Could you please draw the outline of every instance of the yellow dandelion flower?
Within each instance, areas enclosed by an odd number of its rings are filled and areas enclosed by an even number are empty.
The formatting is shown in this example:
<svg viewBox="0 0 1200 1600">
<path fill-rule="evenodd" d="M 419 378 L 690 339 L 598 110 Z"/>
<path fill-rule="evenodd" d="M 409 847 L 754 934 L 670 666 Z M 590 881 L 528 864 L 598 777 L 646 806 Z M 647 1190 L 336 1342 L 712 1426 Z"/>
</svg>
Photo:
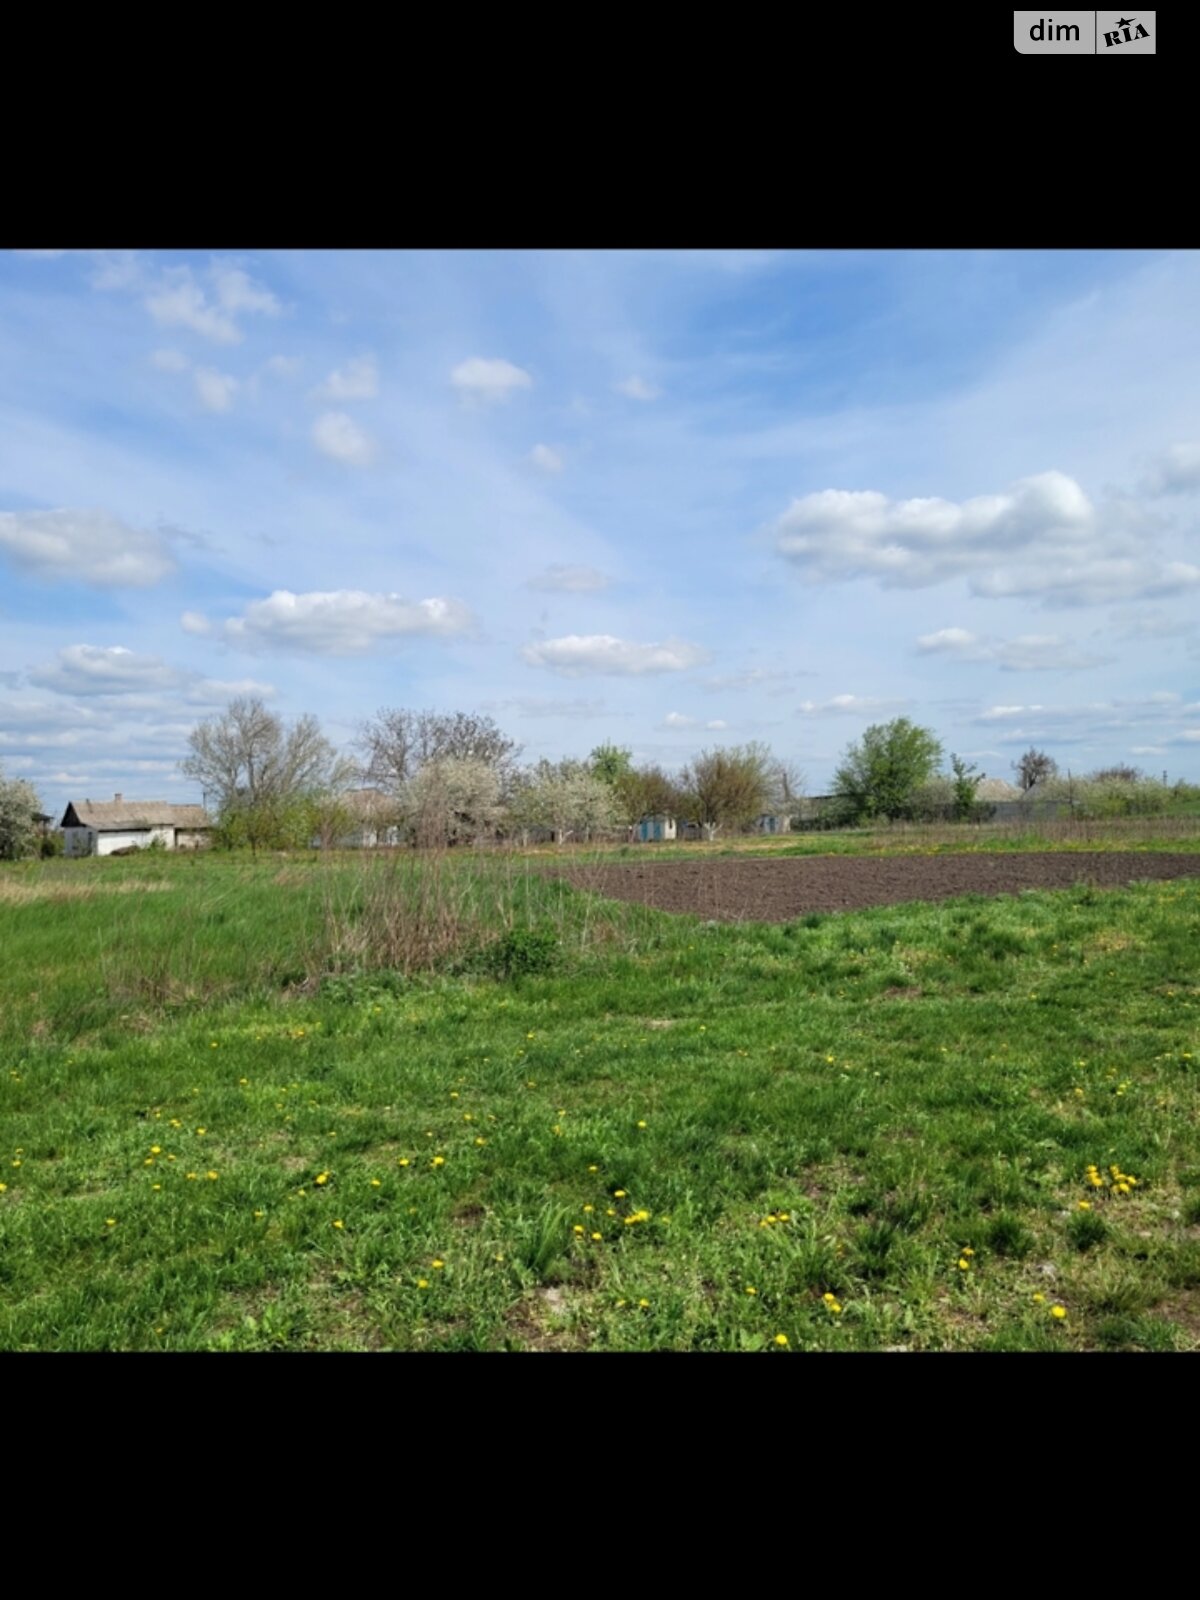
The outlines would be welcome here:
<svg viewBox="0 0 1200 1600">
<path fill-rule="evenodd" d="M 370 1181 L 370 1185 L 374 1187 L 381 1187 L 381 1180 L 377 1178 L 372 1178 Z"/>
<path fill-rule="evenodd" d="M 1033 1294 L 1032 1298 L 1035 1303 L 1044 1303 L 1046 1297 L 1044 1293 L 1039 1291 Z"/>
<path fill-rule="evenodd" d="M 438 1168 L 445 1164 L 445 1158 L 441 1155 L 436 1155 L 431 1162 L 431 1166 Z"/>
<path fill-rule="evenodd" d="M 598 1166 L 594 1165 L 589 1165 L 588 1172 L 593 1174 L 598 1172 Z"/>
<path fill-rule="evenodd" d="M 745 1293 L 750 1296 L 757 1296 L 758 1292 L 757 1288 L 753 1286 L 745 1286 Z"/>
<path fill-rule="evenodd" d="M 614 1190 L 614 1197 L 618 1199 L 625 1198 L 627 1192 L 622 1189 Z"/>
<path fill-rule="evenodd" d="M 970 1270 L 971 1263 L 966 1258 L 960 1258 L 957 1263 L 960 1270 L 965 1272 Z"/>
<path fill-rule="evenodd" d="M 410 1165 L 410 1158 L 398 1158 L 397 1164 L 403 1167 L 406 1167 Z"/>
<path fill-rule="evenodd" d="M 196 1132 L 197 1136 L 204 1136 L 207 1131 L 205 1127 L 197 1127 Z"/>
<path fill-rule="evenodd" d="M 198 1176 L 195 1172 L 188 1172 L 185 1176 L 187 1180 L 196 1180 Z M 304 1192 L 302 1189 L 300 1193 Z"/>
<path fill-rule="evenodd" d="M 646 1120 L 642 1120 L 637 1123 L 637 1127 L 640 1129 L 644 1129 L 648 1126 Z"/>
<path fill-rule="evenodd" d="M 1057 1319 L 1061 1320 L 1066 1318 L 1067 1314 L 1066 1308 L 1060 1305 L 1055 1305 L 1052 1309 L 1052 1315 Z"/>
<path fill-rule="evenodd" d="M 341 1219 L 333 1221 L 333 1227 L 340 1230 L 344 1228 L 344 1223 Z"/>
<path fill-rule="evenodd" d="M 429 1286 L 429 1281 L 423 1278 L 419 1278 L 417 1281 L 417 1285 L 418 1289 L 427 1289 Z"/>
<path fill-rule="evenodd" d="M 255 1219 L 262 1219 L 265 1214 L 262 1210 L 255 1210 L 254 1215 Z"/>
<path fill-rule="evenodd" d="M 586 1231 L 582 1225 L 576 1224 L 573 1228 L 573 1232 L 577 1235 L 582 1235 Z"/>
<path fill-rule="evenodd" d="M 439 1258 L 434 1258 L 431 1262 L 431 1267 L 435 1270 L 441 1270 L 445 1267 L 445 1261 Z"/>
<path fill-rule="evenodd" d="M 161 1147 L 156 1145 L 151 1147 L 150 1153 L 153 1157 L 161 1154 Z"/>
<path fill-rule="evenodd" d="M 606 1209 L 606 1216 L 612 1217 L 617 1215 L 616 1209 L 611 1207 Z"/>
<path fill-rule="evenodd" d="M 1078 1203 L 1078 1209 L 1086 1211 L 1093 1209 L 1091 1203 L 1085 1200 L 1080 1200 Z"/>
<path fill-rule="evenodd" d="M 642 1298 L 638 1303 L 639 1307 L 645 1309 L 650 1307 L 650 1300 Z"/>
<path fill-rule="evenodd" d="M 782 1333 L 777 1333 L 774 1337 L 774 1344 L 780 1348 L 788 1347 L 790 1343 L 788 1336 Z"/>
<path fill-rule="evenodd" d="M 964 1247 L 961 1254 L 969 1259 L 975 1255 L 975 1250 L 971 1247 Z"/>
<path fill-rule="evenodd" d="M 152 1191 L 161 1191 L 162 1185 L 157 1183 L 152 1186 Z"/>
<path fill-rule="evenodd" d="M 106 1225 L 110 1227 L 116 1227 L 116 1219 L 110 1218 L 106 1218 Z"/>
<path fill-rule="evenodd" d="M 214 1170 L 208 1170 L 206 1173 L 206 1178 L 211 1181 L 217 1180 L 219 1176 L 218 1172 Z"/>
<path fill-rule="evenodd" d="M 7 1184 L 0 1182 L 0 1193 L 6 1192 L 7 1188 Z"/>
<path fill-rule="evenodd" d="M 459 1093 L 456 1091 L 450 1091 L 450 1098 L 453 1100 L 457 1100 L 459 1097 Z"/>
<path fill-rule="evenodd" d="M 598 1232 L 592 1232 L 591 1239 L 596 1242 L 602 1241 L 602 1235 Z"/>
</svg>

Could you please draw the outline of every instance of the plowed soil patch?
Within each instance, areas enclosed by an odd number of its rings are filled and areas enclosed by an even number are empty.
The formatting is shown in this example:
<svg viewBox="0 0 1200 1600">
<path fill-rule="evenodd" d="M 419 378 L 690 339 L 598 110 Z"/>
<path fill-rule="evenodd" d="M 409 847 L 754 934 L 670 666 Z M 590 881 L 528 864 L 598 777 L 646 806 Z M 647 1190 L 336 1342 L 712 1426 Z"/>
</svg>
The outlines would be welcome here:
<svg viewBox="0 0 1200 1600">
<path fill-rule="evenodd" d="M 612 898 L 721 921 L 786 921 L 815 912 L 831 912 L 918 901 L 936 901 L 969 894 L 996 895 L 1087 885 L 1113 889 L 1141 881 L 1200 876 L 1200 854 L 1149 852 L 1046 852 L 1023 854 L 971 854 L 893 857 L 820 857 L 747 860 L 730 859 L 602 865 L 569 869 L 561 873 L 569 882 Z"/>
</svg>

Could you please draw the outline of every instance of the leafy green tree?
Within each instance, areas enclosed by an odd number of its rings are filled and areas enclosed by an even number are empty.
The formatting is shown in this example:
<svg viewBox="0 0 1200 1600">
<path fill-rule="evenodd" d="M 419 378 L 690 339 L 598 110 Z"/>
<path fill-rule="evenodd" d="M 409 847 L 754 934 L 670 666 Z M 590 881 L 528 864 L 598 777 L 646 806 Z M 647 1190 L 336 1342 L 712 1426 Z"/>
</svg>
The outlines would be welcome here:
<svg viewBox="0 0 1200 1600">
<path fill-rule="evenodd" d="M 629 749 L 607 742 L 594 748 L 588 759 L 593 774 L 611 786 L 615 786 L 632 771 L 632 753 Z"/>
<path fill-rule="evenodd" d="M 861 821 L 881 817 L 893 820 L 907 815 L 918 790 L 932 779 L 942 760 L 942 746 L 933 733 L 905 718 L 897 718 L 888 723 L 870 726 L 859 741 L 848 746 L 834 779 L 834 790 L 849 821 Z"/>
<path fill-rule="evenodd" d="M 620 822 L 633 823 L 647 815 L 677 815 L 682 802 L 678 782 L 656 764 L 639 768 L 631 768 L 618 778 L 614 786 Z"/>
<path fill-rule="evenodd" d="M 953 802 L 956 819 L 968 820 L 974 815 L 976 807 L 976 790 L 984 775 L 973 765 L 968 763 L 958 755 L 952 753 L 951 762 L 953 777 Z"/>
</svg>

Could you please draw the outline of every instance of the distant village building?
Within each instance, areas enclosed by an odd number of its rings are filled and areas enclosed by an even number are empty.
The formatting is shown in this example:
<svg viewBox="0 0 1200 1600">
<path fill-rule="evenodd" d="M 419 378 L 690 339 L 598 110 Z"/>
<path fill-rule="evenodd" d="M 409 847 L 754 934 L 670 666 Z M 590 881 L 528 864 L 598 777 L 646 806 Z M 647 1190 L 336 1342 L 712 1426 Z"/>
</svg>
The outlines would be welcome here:
<svg viewBox="0 0 1200 1600">
<path fill-rule="evenodd" d="M 312 842 L 315 848 L 329 841 L 337 848 L 369 848 L 398 846 L 402 841 L 402 830 L 397 820 L 397 805 L 394 798 L 378 788 L 367 787 L 347 792 L 340 800 L 349 820 L 349 828 L 332 841 L 316 837 Z"/>
<path fill-rule="evenodd" d="M 155 801 L 127 801 L 117 793 L 111 802 L 80 801 L 68 804 L 61 823 L 66 856 L 110 855 L 123 850 L 148 847 L 155 842 L 170 850 L 198 849 L 211 841 L 212 824 L 203 806 Z"/>
<path fill-rule="evenodd" d="M 674 841 L 677 836 L 677 822 L 674 817 L 661 814 L 643 816 L 636 825 L 635 836 L 641 842 L 655 842 Z"/>
<path fill-rule="evenodd" d="M 762 813 L 757 819 L 755 825 L 756 831 L 761 834 L 774 835 L 789 832 L 791 827 L 791 815 L 775 813 Z"/>
</svg>

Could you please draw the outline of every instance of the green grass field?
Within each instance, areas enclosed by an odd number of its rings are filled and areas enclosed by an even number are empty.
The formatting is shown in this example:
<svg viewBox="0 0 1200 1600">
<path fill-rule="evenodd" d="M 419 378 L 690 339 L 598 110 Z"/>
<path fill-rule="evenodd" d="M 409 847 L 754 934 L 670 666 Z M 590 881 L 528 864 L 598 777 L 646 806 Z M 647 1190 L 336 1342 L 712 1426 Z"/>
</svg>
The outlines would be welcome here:
<svg viewBox="0 0 1200 1600">
<path fill-rule="evenodd" d="M 21 1350 L 396 1349 L 678 1350 L 1189 1349 L 1200 1347 L 1200 881 L 880 909 L 777 926 L 717 926 L 602 901 L 539 876 L 535 860 L 243 859 L 211 855 L 0 867 L 0 1348 Z"/>
</svg>

